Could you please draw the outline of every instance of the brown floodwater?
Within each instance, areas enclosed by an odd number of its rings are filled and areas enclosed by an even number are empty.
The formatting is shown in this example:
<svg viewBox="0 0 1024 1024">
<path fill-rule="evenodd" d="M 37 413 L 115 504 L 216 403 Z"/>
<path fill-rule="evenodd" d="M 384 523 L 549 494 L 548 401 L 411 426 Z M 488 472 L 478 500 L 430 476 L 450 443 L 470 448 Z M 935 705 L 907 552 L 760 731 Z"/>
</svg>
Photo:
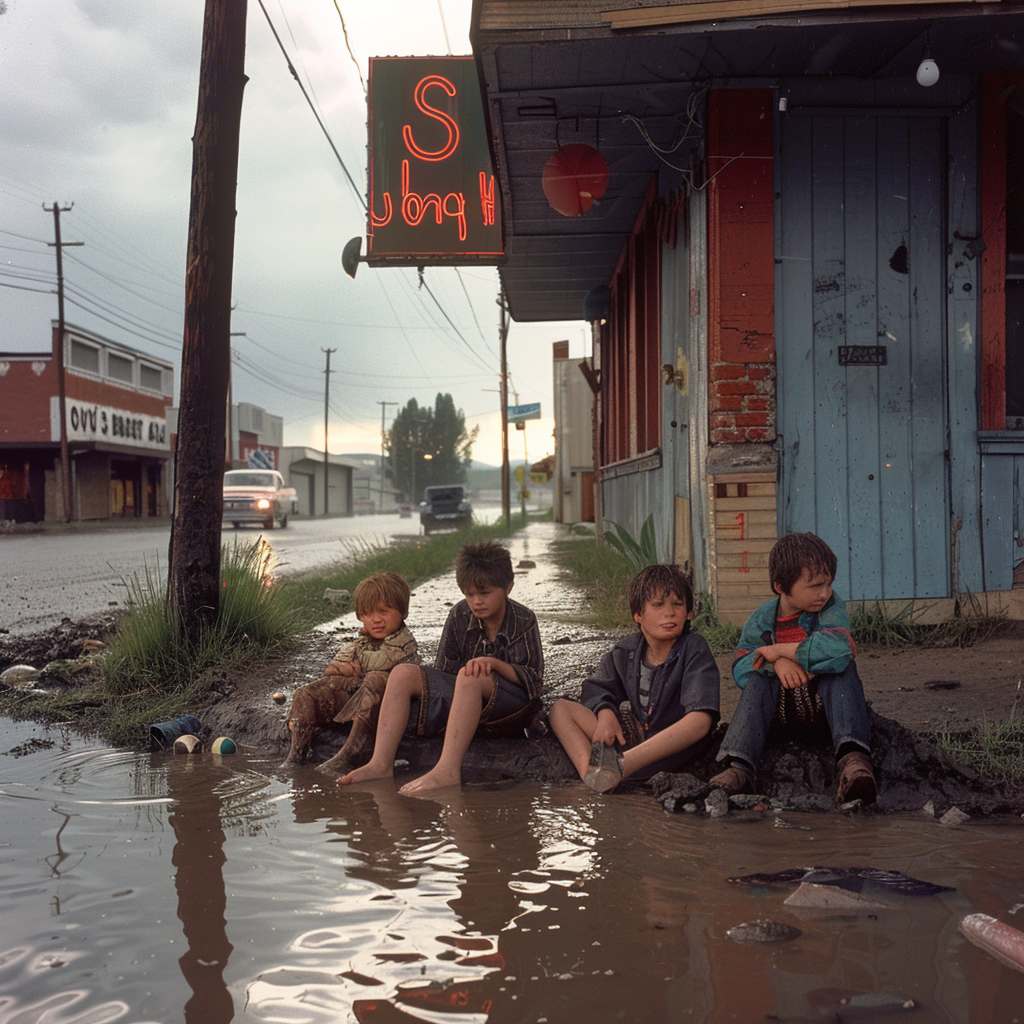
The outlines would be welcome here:
<svg viewBox="0 0 1024 1024">
<path fill-rule="evenodd" d="M 646 795 L 593 796 L 581 786 L 468 787 L 443 803 L 399 797 L 390 783 L 341 792 L 311 769 L 284 770 L 274 761 L 252 755 L 179 757 L 108 749 L 37 725 L 0 720 L 0 963 L 0 1024 L 98 1024 L 141 1021 L 222 1024 L 226 1021 L 522 1024 L 888 1020 L 1007 1024 L 1024 1018 L 1024 978 L 964 941 L 956 927 L 964 915 L 979 911 L 1024 926 L 1024 832 L 1018 824 L 945 827 L 932 820 L 783 814 L 756 822 L 718 821 L 668 815 Z M 931 897 L 885 896 L 886 907 L 826 914 L 785 907 L 786 889 L 743 890 L 728 877 L 804 865 L 867 866 L 896 870 L 957 890 Z M 728 938 L 729 928 L 761 918 L 791 925 L 802 933 L 791 942 L 746 945 Z M 865 993 L 887 993 L 899 1007 L 863 1015 L 856 1005 Z"/>
</svg>

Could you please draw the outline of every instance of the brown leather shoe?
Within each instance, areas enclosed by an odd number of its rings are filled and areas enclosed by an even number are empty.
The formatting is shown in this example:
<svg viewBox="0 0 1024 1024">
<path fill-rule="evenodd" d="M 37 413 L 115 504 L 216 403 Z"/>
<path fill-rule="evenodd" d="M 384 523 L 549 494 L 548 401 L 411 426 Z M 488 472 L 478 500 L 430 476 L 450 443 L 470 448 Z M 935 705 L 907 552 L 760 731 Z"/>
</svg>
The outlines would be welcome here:
<svg viewBox="0 0 1024 1024">
<path fill-rule="evenodd" d="M 722 772 L 711 778 L 710 785 L 715 788 L 722 789 L 728 796 L 754 792 L 756 779 L 754 774 L 735 762 Z"/>
<path fill-rule="evenodd" d="M 858 799 L 866 804 L 875 802 L 877 794 L 877 785 L 869 756 L 865 752 L 854 751 L 845 755 L 837 763 L 838 773 L 837 800 L 843 804 Z"/>
</svg>

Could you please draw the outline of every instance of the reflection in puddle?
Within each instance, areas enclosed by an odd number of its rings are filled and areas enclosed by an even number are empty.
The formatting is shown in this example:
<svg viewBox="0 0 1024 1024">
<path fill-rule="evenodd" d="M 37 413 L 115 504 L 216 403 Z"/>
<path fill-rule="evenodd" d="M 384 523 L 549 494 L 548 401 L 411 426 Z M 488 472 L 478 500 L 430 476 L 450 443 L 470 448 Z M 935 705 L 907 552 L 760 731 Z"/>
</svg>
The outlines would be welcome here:
<svg viewBox="0 0 1024 1024">
<path fill-rule="evenodd" d="M 913 1000 L 912 1020 L 923 1022 L 1007 1022 L 1023 1016 L 1024 979 L 965 942 L 956 927 L 965 913 L 984 912 L 1011 922 L 1008 910 L 1024 902 L 1018 825 L 947 828 L 923 819 L 884 820 L 782 815 L 785 824 L 700 821 L 668 815 L 643 796 L 595 797 L 578 787 L 467 788 L 444 801 L 401 798 L 390 781 L 334 792 L 312 768 L 283 774 L 275 762 L 247 756 L 182 758 L 36 743 L 23 758 L 0 758 L 0 891 L 4 938 L 0 954 L 0 1024 L 96 1024 L 110 1020 L 218 1023 L 236 1020 L 302 1022 L 541 1022 L 829 1020 L 870 1011 L 872 1021 L 903 1020 Z M 955 888 L 954 892 L 916 898 L 893 891 L 879 909 L 824 912 L 784 904 L 792 889 L 740 888 L 727 879 L 803 865 L 880 867 Z M 761 919 L 801 931 L 791 942 L 736 944 L 728 930 Z M 44 732 L 38 726 L 0 722 L 0 751 Z"/>
</svg>

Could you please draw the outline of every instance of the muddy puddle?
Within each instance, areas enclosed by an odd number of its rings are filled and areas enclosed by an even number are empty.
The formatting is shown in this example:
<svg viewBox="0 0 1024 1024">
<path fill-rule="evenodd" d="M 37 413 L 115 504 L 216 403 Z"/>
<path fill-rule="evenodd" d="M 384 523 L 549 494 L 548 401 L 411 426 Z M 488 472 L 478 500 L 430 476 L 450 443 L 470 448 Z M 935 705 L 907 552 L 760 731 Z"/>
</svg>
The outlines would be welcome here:
<svg viewBox="0 0 1024 1024">
<path fill-rule="evenodd" d="M 0 723 L 0 1024 L 97 1024 L 140 1021 L 433 1022 L 585 1023 L 806 1021 L 1011 1022 L 1024 1017 L 1024 978 L 965 942 L 956 928 L 963 915 L 981 911 L 1015 924 L 1024 916 L 1024 834 L 1019 826 L 979 825 L 949 829 L 933 821 L 788 815 L 753 823 L 673 817 L 643 796 L 594 797 L 579 787 L 467 788 L 443 803 L 397 797 L 391 784 L 338 792 L 310 767 L 284 772 L 276 762 L 248 755 L 180 757 L 105 749 L 29 723 Z M 927 898 L 885 893 L 883 907 L 825 914 L 785 906 L 792 889 L 740 888 L 727 878 L 802 865 L 875 866 L 956 888 Z M 726 934 L 735 925 L 766 918 L 801 933 L 787 942 L 739 944 Z M 865 1015 L 864 994 L 889 994 L 887 1007 Z"/>
</svg>

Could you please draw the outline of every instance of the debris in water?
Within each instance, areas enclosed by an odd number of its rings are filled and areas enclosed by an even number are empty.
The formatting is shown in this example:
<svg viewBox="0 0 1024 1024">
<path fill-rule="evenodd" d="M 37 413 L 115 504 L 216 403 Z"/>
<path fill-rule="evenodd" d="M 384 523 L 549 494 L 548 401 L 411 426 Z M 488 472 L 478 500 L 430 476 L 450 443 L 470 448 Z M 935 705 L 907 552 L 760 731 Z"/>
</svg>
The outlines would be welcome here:
<svg viewBox="0 0 1024 1024">
<path fill-rule="evenodd" d="M 837 1022 L 860 1019 L 861 1015 L 872 1015 L 902 1010 L 911 1010 L 917 1006 L 914 1000 L 894 994 L 881 992 L 867 992 L 854 995 L 840 999 L 840 1008 L 836 1014 Z"/>
<path fill-rule="evenodd" d="M 829 885 L 822 885 L 804 882 L 783 902 L 787 906 L 827 910 L 873 909 L 888 908 L 888 904 L 867 899 L 857 893 Z"/>
<path fill-rule="evenodd" d="M 829 885 L 860 893 L 866 885 L 874 886 L 906 896 L 929 896 L 956 890 L 952 887 L 944 886 L 913 878 L 900 872 L 866 867 L 819 867 L 792 868 L 773 873 L 759 873 L 729 878 L 729 882 L 747 887 L 788 886 L 807 882 L 819 885 Z"/>
<path fill-rule="evenodd" d="M 28 683 L 33 683 L 42 677 L 42 671 L 26 664 L 17 664 L 9 667 L 0 674 L 0 684 L 14 688 L 21 687 Z"/>
<path fill-rule="evenodd" d="M 1006 966 L 1024 973 L 1024 933 L 988 915 L 977 913 L 965 917 L 960 923 L 959 930 L 972 943 Z"/>
<path fill-rule="evenodd" d="M 185 734 L 175 739 L 173 746 L 173 752 L 176 754 L 191 754 L 200 752 L 202 747 L 199 737 L 189 734 Z"/>
<path fill-rule="evenodd" d="M 801 930 L 787 924 L 765 919 L 740 924 L 729 929 L 726 934 L 732 941 L 743 944 L 784 942 L 792 941 L 802 935 Z"/>
</svg>

